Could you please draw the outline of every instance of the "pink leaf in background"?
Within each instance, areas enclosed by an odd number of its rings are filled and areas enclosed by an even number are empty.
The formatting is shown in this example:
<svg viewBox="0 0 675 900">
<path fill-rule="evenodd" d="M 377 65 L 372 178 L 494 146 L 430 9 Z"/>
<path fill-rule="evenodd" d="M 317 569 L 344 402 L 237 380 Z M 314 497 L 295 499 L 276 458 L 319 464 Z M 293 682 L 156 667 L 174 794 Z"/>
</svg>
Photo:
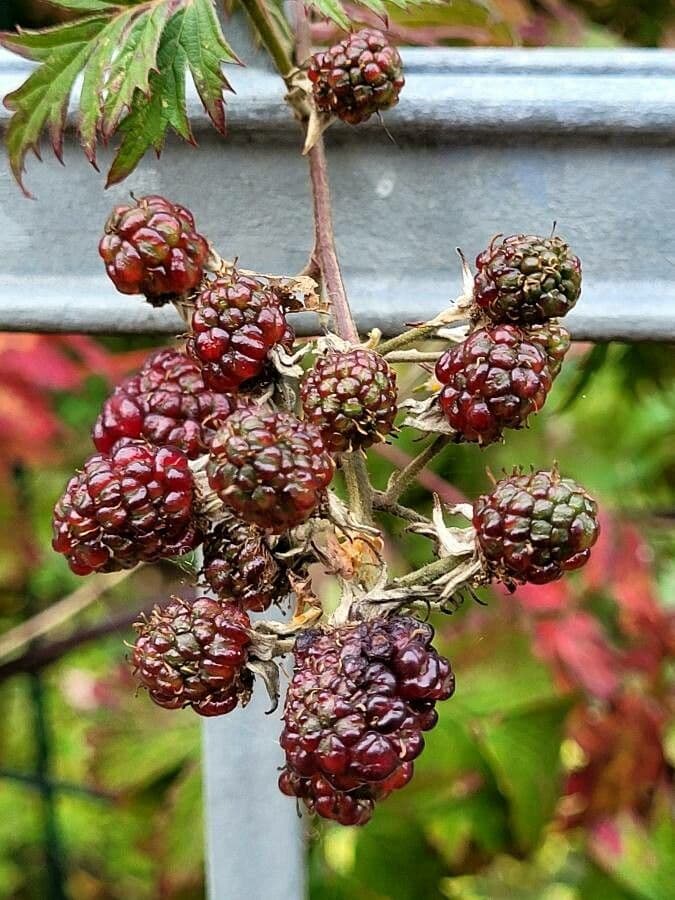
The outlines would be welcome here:
<svg viewBox="0 0 675 900">
<path fill-rule="evenodd" d="M 535 626 L 536 649 L 544 658 L 554 663 L 565 680 L 573 686 L 579 686 L 592 695 L 602 699 L 608 699 L 614 695 L 619 686 L 619 679 L 616 671 L 618 658 L 615 650 L 609 645 L 598 621 L 586 612 L 575 612 L 561 619 L 547 619 L 539 621 Z"/>
</svg>

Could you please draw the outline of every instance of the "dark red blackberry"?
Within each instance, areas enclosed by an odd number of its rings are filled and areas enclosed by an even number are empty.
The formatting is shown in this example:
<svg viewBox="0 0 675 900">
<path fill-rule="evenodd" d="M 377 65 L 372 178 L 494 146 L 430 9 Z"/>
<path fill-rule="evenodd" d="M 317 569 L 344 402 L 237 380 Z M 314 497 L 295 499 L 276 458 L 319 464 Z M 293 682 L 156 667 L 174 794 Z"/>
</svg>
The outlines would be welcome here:
<svg viewBox="0 0 675 900">
<path fill-rule="evenodd" d="M 229 395 L 206 389 L 199 366 L 182 352 L 174 349 L 162 349 L 152 354 L 137 374 L 125 379 L 105 402 L 93 430 L 92 437 L 96 448 L 102 452 L 108 452 L 120 437 L 140 437 L 157 446 L 174 446 L 193 459 L 206 451 L 215 431 L 227 418 L 236 406 L 236 399 Z"/>
<path fill-rule="evenodd" d="M 154 702 L 163 707 L 173 709 L 189 706 L 201 716 L 215 716 L 228 713 L 238 705 L 246 706 L 251 694 L 254 676 L 246 667 L 250 642 L 250 621 L 247 614 L 235 603 L 221 603 L 203 597 L 189 602 L 174 597 L 164 608 L 156 607 L 147 619 L 135 624 L 138 636 L 131 655 L 134 671 Z"/>
<path fill-rule="evenodd" d="M 490 494 L 482 496 L 475 502 L 473 521 L 480 549 L 490 574 L 507 583 L 520 582 L 545 583 L 559 579 L 565 571 L 576 569 L 584 565 L 599 534 L 596 503 L 574 480 L 561 477 L 557 471 L 540 471 L 529 474 L 514 474 L 499 481 Z"/>
<path fill-rule="evenodd" d="M 518 428 L 524 425 L 529 415 L 541 409 L 553 382 L 546 354 L 540 343 L 531 341 L 524 331 L 513 325 L 502 325 L 476 330 L 462 343 L 452 347 L 440 358 L 436 366 L 436 376 L 443 386 L 439 396 L 440 407 L 459 439 L 484 445 L 499 440 L 504 428 Z"/>
<path fill-rule="evenodd" d="M 208 284 L 195 298 L 195 307 L 192 319 L 192 334 L 187 343 L 188 352 L 201 365 L 205 383 L 215 391 L 236 392 L 242 384 L 260 376 L 265 371 L 270 351 L 278 344 L 290 350 L 295 334 L 287 322 L 278 293 L 255 279 L 233 270 L 231 274 L 220 277 Z"/>
<path fill-rule="evenodd" d="M 478 256 L 476 262 L 478 271 L 475 279 L 474 300 L 477 310 L 493 322 L 504 323 L 531 324 L 567 314 L 576 303 L 581 291 L 581 263 L 561 238 L 554 236 L 547 238 L 521 234 L 508 237 L 497 243 L 495 238 L 489 248 Z"/>
<path fill-rule="evenodd" d="M 334 473 L 334 463 L 325 448 L 318 429 L 288 413 L 245 407 L 235 411 L 216 434 L 212 442 L 207 472 L 210 485 L 228 507 L 240 518 L 267 531 L 278 533 L 304 522 L 316 509 Z"/>
<path fill-rule="evenodd" d="M 370 28 L 366 28 L 348 35 L 337 44 L 312 56 L 308 71 L 317 108 L 323 112 L 334 114 L 347 123 L 358 124 L 366 120 L 375 113 L 392 107 L 397 103 L 400 92 L 405 83 L 400 55 L 397 50 L 380 31 Z"/>
<path fill-rule="evenodd" d="M 144 294 L 153 305 L 159 305 L 191 291 L 199 284 L 209 250 L 206 240 L 196 231 L 193 216 L 187 209 L 160 196 L 148 195 L 129 204 L 115 207 L 105 226 L 105 234 L 99 245 L 99 252 L 105 263 L 106 270 L 118 291 L 127 294 Z"/>
<path fill-rule="evenodd" d="M 392 430 L 397 410 L 396 376 L 382 356 L 372 350 L 357 349 L 344 352 L 332 352 L 319 359 L 314 368 L 307 373 L 301 385 L 301 400 L 305 419 L 320 428 L 325 445 L 334 452 L 365 448 L 384 439 Z"/>
<path fill-rule="evenodd" d="M 275 601 L 288 594 L 290 590 L 285 568 L 275 559 L 261 531 L 256 527 L 231 517 L 220 523 L 204 538 L 204 579 L 219 598 L 233 600 L 249 611 L 264 611 Z"/>
<path fill-rule="evenodd" d="M 100 453 L 89 457 L 82 470 L 72 477 L 54 510 L 52 547 L 64 555 L 75 574 L 84 575 L 94 571 L 111 571 L 132 567 L 142 561 L 149 562 L 180 555 L 196 547 L 201 539 L 193 520 L 193 481 L 186 456 L 178 450 L 155 447 L 142 440 L 122 439 L 114 447 L 109 455 Z"/>
<path fill-rule="evenodd" d="M 432 647 L 433 628 L 410 617 L 395 617 L 336 627 L 303 632 L 296 641 L 294 674 L 286 698 L 281 743 L 287 762 L 278 782 L 283 793 L 300 798 L 310 811 L 345 825 L 363 824 L 370 819 L 375 803 L 411 780 L 414 760 L 424 748 L 423 732 L 433 728 L 437 720 L 435 701 L 447 699 L 454 692 L 454 679 L 449 662 Z"/>
</svg>

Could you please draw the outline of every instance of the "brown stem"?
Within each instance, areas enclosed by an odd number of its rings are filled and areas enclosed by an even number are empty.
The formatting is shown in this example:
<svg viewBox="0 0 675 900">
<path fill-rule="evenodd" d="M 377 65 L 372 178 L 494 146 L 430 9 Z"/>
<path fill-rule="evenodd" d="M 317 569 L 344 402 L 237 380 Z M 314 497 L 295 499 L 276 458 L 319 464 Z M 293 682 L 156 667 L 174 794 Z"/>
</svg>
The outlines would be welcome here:
<svg viewBox="0 0 675 900">
<path fill-rule="evenodd" d="M 316 258 L 322 273 L 325 290 L 330 301 L 337 334 L 345 340 L 354 343 L 359 343 L 359 336 L 351 311 L 346 293 L 335 246 L 330 193 L 324 144 L 323 139 L 319 138 L 308 154 L 313 201 L 315 240 L 312 256 Z M 296 0 L 296 61 L 300 66 L 311 53 L 311 39 L 307 14 L 303 0 Z"/>
<path fill-rule="evenodd" d="M 308 154 L 316 235 L 316 248 L 325 288 L 330 302 L 337 335 L 351 343 L 359 343 L 359 337 L 346 294 L 335 245 L 327 167 L 323 138 L 319 138 Z"/>
<path fill-rule="evenodd" d="M 36 638 L 61 625 L 98 600 L 105 593 L 135 573 L 142 564 L 135 568 L 127 570 L 94 576 L 87 582 L 68 595 L 37 614 L 6 632 L 0 639 L 0 658 L 4 658 Z"/>
<path fill-rule="evenodd" d="M 140 607 L 125 610 L 114 617 L 88 627 L 79 629 L 61 640 L 33 645 L 19 657 L 0 664 L 0 682 L 14 675 L 21 673 L 36 672 L 55 662 L 73 650 L 77 649 L 103 636 L 128 629 L 138 618 L 141 613 L 150 611 L 155 604 L 163 602 L 163 598 L 156 598 Z"/>
</svg>

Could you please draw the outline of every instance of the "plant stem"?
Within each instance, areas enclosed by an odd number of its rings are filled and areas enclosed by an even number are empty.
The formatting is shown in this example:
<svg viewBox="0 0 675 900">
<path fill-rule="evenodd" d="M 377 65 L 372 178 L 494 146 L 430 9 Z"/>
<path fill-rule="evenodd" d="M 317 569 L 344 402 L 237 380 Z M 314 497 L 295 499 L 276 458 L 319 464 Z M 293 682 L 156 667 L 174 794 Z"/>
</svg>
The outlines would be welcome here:
<svg viewBox="0 0 675 900">
<path fill-rule="evenodd" d="M 410 523 L 418 523 L 431 524 L 431 520 L 426 516 L 416 511 L 398 503 L 387 501 L 385 493 L 381 491 L 373 491 L 373 508 L 378 511 L 387 513 Z"/>
<path fill-rule="evenodd" d="M 380 354 L 385 355 L 397 350 L 402 350 L 419 341 L 432 338 L 439 329 L 447 326 L 464 322 L 468 319 L 468 309 L 457 300 L 453 305 L 430 321 L 414 327 L 380 344 L 377 349 Z"/>
<path fill-rule="evenodd" d="M 392 475 L 383 497 L 383 502 L 393 504 L 415 479 L 419 473 L 435 455 L 447 445 L 449 438 L 445 435 L 439 435 L 422 451 L 407 464 L 404 469 Z"/>
<path fill-rule="evenodd" d="M 430 584 L 438 578 L 451 571 L 459 565 L 461 560 L 455 557 L 448 556 L 437 560 L 423 567 L 398 578 L 394 582 L 394 586 L 399 587 L 404 587 L 422 584 Z"/>
<path fill-rule="evenodd" d="M 323 138 L 319 138 L 308 154 L 316 235 L 316 248 L 325 288 L 330 302 L 337 334 L 346 341 L 353 343 L 359 343 L 359 335 L 351 311 L 346 293 L 335 246 L 327 166 Z"/>
<path fill-rule="evenodd" d="M 370 525 L 373 521 L 373 493 L 364 459 L 359 453 L 350 453 L 343 456 L 340 462 L 340 466 L 344 476 L 348 496 L 349 506 L 355 514 L 358 521 L 363 524 Z"/>
<path fill-rule="evenodd" d="M 290 51 L 282 34 L 271 17 L 263 0 L 240 0 L 253 24 L 262 42 L 272 59 L 277 69 L 284 80 L 288 79 L 295 67 Z"/>
<path fill-rule="evenodd" d="M 404 363 L 436 363 L 444 351 L 433 351 L 425 352 L 415 349 L 394 351 L 386 353 L 385 358 L 389 364 Z M 379 353 L 379 348 L 376 348 Z"/>
</svg>

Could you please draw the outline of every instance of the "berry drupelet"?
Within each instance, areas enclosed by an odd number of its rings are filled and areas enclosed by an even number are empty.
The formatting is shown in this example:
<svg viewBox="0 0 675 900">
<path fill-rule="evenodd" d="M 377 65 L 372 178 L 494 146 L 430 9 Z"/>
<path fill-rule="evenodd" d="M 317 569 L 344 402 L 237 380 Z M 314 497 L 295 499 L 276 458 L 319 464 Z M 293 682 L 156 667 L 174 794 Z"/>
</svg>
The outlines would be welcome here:
<svg viewBox="0 0 675 900">
<path fill-rule="evenodd" d="M 364 122 L 375 113 L 392 107 L 397 103 L 400 92 L 405 83 L 400 55 L 397 50 L 379 30 L 366 28 L 347 36 L 337 44 L 312 56 L 308 71 L 317 108 L 322 112 L 334 114 L 347 123 L 355 125 Z"/>
<path fill-rule="evenodd" d="M 532 342 L 540 345 L 545 351 L 551 376 L 554 380 L 561 370 L 564 359 L 571 345 L 571 337 L 566 328 L 555 321 L 549 321 L 542 324 L 531 325 L 527 329 L 527 336 Z"/>
<path fill-rule="evenodd" d="M 599 533 L 596 502 L 574 480 L 561 477 L 556 470 L 521 474 L 515 473 L 499 481 L 490 494 L 481 496 L 474 506 L 473 522 L 480 550 L 490 574 L 512 586 L 516 582 L 545 583 L 559 579 L 565 571 L 579 568 L 585 564 Z"/>
<path fill-rule="evenodd" d="M 174 597 L 164 608 L 156 607 L 148 619 L 136 623 L 138 634 L 132 653 L 134 671 L 154 702 L 163 707 L 173 709 L 189 706 L 201 716 L 215 716 L 229 713 L 239 704 L 244 706 L 250 698 L 254 676 L 245 666 L 248 660 L 250 621 L 247 614 L 234 603 L 220 603 L 207 598 L 198 598 L 190 602 Z"/>
<path fill-rule="evenodd" d="M 193 216 L 188 210 L 159 196 L 151 195 L 137 199 L 134 203 L 115 207 L 106 224 L 104 236 L 99 245 L 99 252 L 104 261 L 107 272 L 118 291 L 127 294 L 144 294 L 153 305 L 160 305 L 192 291 L 200 282 L 209 251 L 207 240 L 196 231 Z"/>
<path fill-rule="evenodd" d="M 174 349 L 162 349 L 152 354 L 137 374 L 125 379 L 105 402 L 92 432 L 94 445 L 101 452 L 109 452 L 116 441 L 123 437 L 142 438 L 157 446 L 173 446 L 185 453 L 189 459 L 194 459 L 207 449 L 215 431 L 227 418 L 237 403 L 231 395 L 215 392 L 206 388 L 199 366 L 182 352 Z"/>
<path fill-rule="evenodd" d="M 295 336 L 286 319 L 278 293 L 251 277 L 234 271 L 207 284 L 195 298 L 195 307 L 192 319 L 192 334 L 187 343 L 188 353 L 201 365 L 205 383 L 215 391 L 237 391 L 242 384 L 262 375 L 266 367 L 270 351 L 278 344 L 290 350 Z"/>
<path fill-rule="evenodd" d="M 530 414 L 538 411 L 544 404 L 553 381 L 546 353 L 540 343 L 530 340 L 524 331 L 513 325 L 500 325 L 473 331 L 466 340 L 445 352 L 436 365 L 436 376 L 442 387 L 439 397 L 440 408 L 459 439 L 484 445 L 494 442 L 501 437 L 503 429 L 522 427 Z"/>
<path fill-rule="evenodd" d="M 448 662 L 432 647 L 433 629 L 427 624 L 406 616 L 306 631 L 296 640 L 294 673 L 286 698 L 281 744 L 287 762 L 278 782 L 283 793 L 300 798 L 310 811 L 345 825 L 365 824 L 371 817 L 375 803 L 409 782 L 413 773 L 413 762 L 424 748 L 423 732 L 433 728 L 437 720 L 435 702 L 449 698 L 454 690 L 454 678 Z"/>
<path fill-rule="evenodd" d="M 302 523 L 314 512 L 334 474 L 334 463 L 323 443 L 319 430 L 314 426 L 298 419 L 290 413 L 243 407 L 233 413 L 212 440 L 207 472 L 210 485 L 222 500 L 238 517 L 267 531 L 278 533 Z"/>
<path fill-rule="evenodd" d="M 109 455 L 100 453 L 89 457 L 82 470 L 71 478 L 63 495 L 56 505 L 53 518 L 53 549 L 65 555 L 73 572 L 83 575 L 96 571 L 104 572 L 133 567 L 141 561 L 148 562 L 180 555 L 194 549 L 201 539 L 193 520 L 193 480 L 186 456 L 178 450 L 153 446 L 144 441 L 125 438 L 116 443 Z"/>
<path fill-rule="evenodd" d="M 495 239 L 487 250 L 478 256 L 476 262 L 478 271 L 475 278 L 474 301 L 478 313 L 497 323 L 511 322 L 519 324 L 531 324 L 567 314 L 576 303 L 581 291 L 581 263 L 560 237 L 543 238 L 530 235 L 513 235 L 497 243 Z"/>
<path fill-rule="evenodd" d="M 332 352 L 320 358 L 301 384 L 301 400 L 305 419 L 319 428 L 326 446 L 336 452 L 365 448 L 384 439 L 392 430 L 397 410 L 396 376 L 382 356 L 372 350 L 357 349 L 346 352 Z"/>
</svg>

